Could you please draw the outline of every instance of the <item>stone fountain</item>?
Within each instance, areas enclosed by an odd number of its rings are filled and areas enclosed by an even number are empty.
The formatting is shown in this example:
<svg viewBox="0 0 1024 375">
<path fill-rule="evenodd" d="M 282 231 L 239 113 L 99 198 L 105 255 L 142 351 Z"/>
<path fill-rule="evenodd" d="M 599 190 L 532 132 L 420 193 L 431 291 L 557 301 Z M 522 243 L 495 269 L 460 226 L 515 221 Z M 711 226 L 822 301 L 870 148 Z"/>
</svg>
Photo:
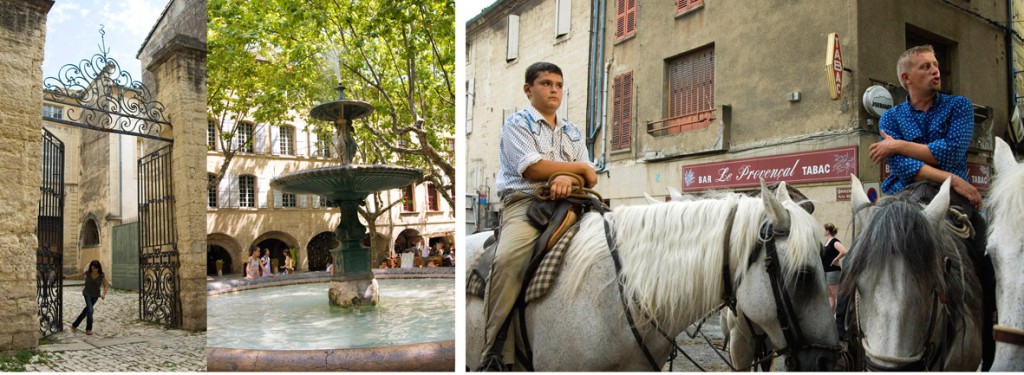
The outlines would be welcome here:
<svg viewBox="0 0 1024 375">
<path fill-rule="evenodd" d="M 358 144 L 354 138 L 352 121 L 369 115 L 375 110 L 369 103 L 344 98 L 344 87 L 339 84 L 336 88 L 338 92 L 338 100 L 318 105 L 309 112 L 312 118 L 319 120 L 330 121 L 335 129 L 333 142 L 341 162 L 339 165 L 298 171 L 282 175 L 271 181 L 271 187 L 283 192 L 299 194 L 313 194 L 325 197 L 329 204 L 340 208 L 340 222 L 335 231 L 339 246 L 331 250 L 334 268 L 329 289 L 330 304 L 347 308 L 357 306 L 374 306 L 380 299 L 371 269 L 369 248 L 360 243 L 367 236 L 366 227 L 359 222 L 358 207 L 364 203 L 367 196 L 376 192 L 404 187 L 423 176 L 422 170 L 388 165 L 361 165 L 353 164 Z"/>
</svg>

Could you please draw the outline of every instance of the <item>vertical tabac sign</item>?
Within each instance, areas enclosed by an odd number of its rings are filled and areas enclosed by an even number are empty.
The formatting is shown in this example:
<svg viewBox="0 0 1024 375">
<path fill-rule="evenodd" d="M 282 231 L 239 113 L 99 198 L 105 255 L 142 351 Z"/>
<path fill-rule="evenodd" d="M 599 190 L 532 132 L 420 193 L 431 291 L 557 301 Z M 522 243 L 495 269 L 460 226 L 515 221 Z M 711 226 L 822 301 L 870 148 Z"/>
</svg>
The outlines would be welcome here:
<svg viewBox="0 0 1024 375">
<path fill-rule="evenodd" d="M 826 64 L 828 75 L 829 90 L 831 99 L 837 99 L 841 97 L 842 84 L 843 78 L 843 65 L 841 52 L 839 38 L 837 33 L 830 33 L 828 36 L 827 57 Z"/>
</svg>

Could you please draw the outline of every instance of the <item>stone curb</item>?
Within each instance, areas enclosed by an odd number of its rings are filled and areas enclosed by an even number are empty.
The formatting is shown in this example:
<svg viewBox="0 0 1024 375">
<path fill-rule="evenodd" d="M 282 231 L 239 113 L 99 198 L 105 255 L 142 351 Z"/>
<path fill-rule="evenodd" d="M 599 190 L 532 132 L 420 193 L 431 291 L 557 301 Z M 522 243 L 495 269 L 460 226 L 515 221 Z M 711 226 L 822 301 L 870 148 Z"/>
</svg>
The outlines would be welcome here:
<svg viewBox="0 0 1024 375">
<path fill-rule="evenodd" d="M 264 372 L 283 371 L 376 371 L 380 372 L 399 371 L 439 371 L 450 372 L 455 370 L 455 353 L 454 340 L 384 347 L 343 349 L 303 350 L 251 350 L 247 349 L 207 348 L 207 371 L 260 371 Z"/>
</svg>

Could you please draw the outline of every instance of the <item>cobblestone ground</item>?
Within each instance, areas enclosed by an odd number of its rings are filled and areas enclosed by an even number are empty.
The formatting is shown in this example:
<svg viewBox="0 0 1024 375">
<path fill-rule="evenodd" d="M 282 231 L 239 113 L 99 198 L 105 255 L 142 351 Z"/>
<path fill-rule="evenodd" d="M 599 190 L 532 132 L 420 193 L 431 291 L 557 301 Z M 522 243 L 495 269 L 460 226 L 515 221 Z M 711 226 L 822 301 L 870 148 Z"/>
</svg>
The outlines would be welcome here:
<svg viewBox="0 0 1024 375">
<path fill-rule="evenodd" d="M 205 357 L 206 333 L 164 328 L 159 325 L 138 321 L 138 295 L 136 291 L 129 291 L 110 289 L 105 300 L 99 300 L 95 306 L 93 335 L 84 335 L 86 323 L 82 322 L 76 335 L 70 332 L 70 326 L 84 307 L 85 302 L 81 294 L 82 285 L 64 287 L 64 330 L 40 341 L 39 351 L 44 353 L 33 358 L 32 362 L 41 362 L 25 366 L 27 371 L 65 372 L 126 371 L 144 372 L 157 371 L 206 371 Z"/>
<path fill-rule="evenodd" d="M 722 348 L 724 337 L 720 328 L 720 316 L 716 313 L 708 318 L 700 330 L 704 336 L 697 334 L 694 338 L 690 338 L 688 334 L 684 332 L 676 338 L 678 344 L 693 361 L 687 358 L 682 353 L 678 354 L 676 359 L 670 363 L 666 363 L 662 369 L 669 372 L 671 364 L 671 370 L 677 372 L 697 372 L 701 370 L 694 365 L 695 361 L 704 371 L 726 372 L 731 370 L 729 366 L 705 340 L 705 336 L 716 348 Z M 719 350 L 720 354 L 728 360 L 729 356 L 727 351 Z M 695 327 L 691 326 L 688 331 L 693 332 Z"/>
</svg>

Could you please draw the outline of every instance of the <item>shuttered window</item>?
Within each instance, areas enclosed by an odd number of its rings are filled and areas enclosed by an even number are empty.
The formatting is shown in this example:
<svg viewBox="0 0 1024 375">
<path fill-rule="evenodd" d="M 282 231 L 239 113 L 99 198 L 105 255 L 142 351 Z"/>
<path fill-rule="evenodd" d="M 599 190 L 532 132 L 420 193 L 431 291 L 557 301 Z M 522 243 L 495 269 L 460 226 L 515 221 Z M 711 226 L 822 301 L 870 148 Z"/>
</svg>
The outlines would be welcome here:
<svg viewBox="0 0 1024 375">
<path fill-rule="evenodd" d="M 518 15 L 508 15 L 507 43 L 506 60 L 511 61 L 518 58 L 519 32 L 520 21 Z"/>
<path fill-rule="evenodd" d="M 616 41 L 621 40 L 627 37 L 634 35 L 636 31 L 636 10 L 637 0 L 616 0 Z"/>
<path fill-rule="evenodd" d="M 208 185 L 208 201 L 207 208 L 218 208 L 218 191 L 216 186 L 210 187 Z M 216 176 L 213 174 L 208 174 L 208 184 L 215 180 Z"/>
<path fill-rule="evenodd" d="M 427 184 L 427 207 L 428 211 L 439 211 L 438 199 L 438 195 L 437 190 L 435 185 L 431 183 L 432 184 Z"/>
<path fill-rule="evenodd" d="M 213 119 L 208 119 L 207 140 L 208 151 L 217 151 L 217 121 Z"/>
<path fill-rule="evenodd" d="M 253 124 L 246 122 L 242 122 L 238 127 L 236 136 L 237 140 L 237 151 L 241 153 L 248 153 L 250 154 L 254 152 L 253 143 Z"/>
<path fill-rule="evenodd" d="M 676 14 L 681 14 L 685 12 L 695 8 L 703 4 L 703 0 L 675 0 L 676 6 Z"/>
<path fill-rule="evenodd" d="M 415 210 L 414 189 L 414 185 L 410 185 L 403 188 L 403 200 L 402 204 L 404 212 L 414 212 Z"/>
<path fill-rule="evenodd" d="M 281 126 L 279 130 L 278 142 L 279 154 L 284 155 L 295 155 L 295 127 L 291 126 Z"/>
<path fill-rule="evenodd" d="M 669 90 L 668 117 L 673 118 L 711 111 L 714 106 L 714 47 L 712 46 L 694 51 L 668 61 Z"/>
<path fill-rule="evenodd" d="M 570 30 L 571 10 L 571 0 L 556 0 L 556 18 L 555 22 L 556 28 L 556 38 L 568 34 Z"/>
<path fill-rule="evenodd" d="M 239 177 L 238 189 L 239 187 L 239 207 L 248 207 L 250 208 L 255 207 L 255 176 L 249 175 L 243 175 Z"/>
<path fill-rule="evenodd" d="M 631 147 L 632 123 L 631 124 L 632 113 L 633 71 L 625 73 L 614 77 L 613 100 L 612 137 L 612 150 L 618 150 L 627 149 Z"/>
</svg>

